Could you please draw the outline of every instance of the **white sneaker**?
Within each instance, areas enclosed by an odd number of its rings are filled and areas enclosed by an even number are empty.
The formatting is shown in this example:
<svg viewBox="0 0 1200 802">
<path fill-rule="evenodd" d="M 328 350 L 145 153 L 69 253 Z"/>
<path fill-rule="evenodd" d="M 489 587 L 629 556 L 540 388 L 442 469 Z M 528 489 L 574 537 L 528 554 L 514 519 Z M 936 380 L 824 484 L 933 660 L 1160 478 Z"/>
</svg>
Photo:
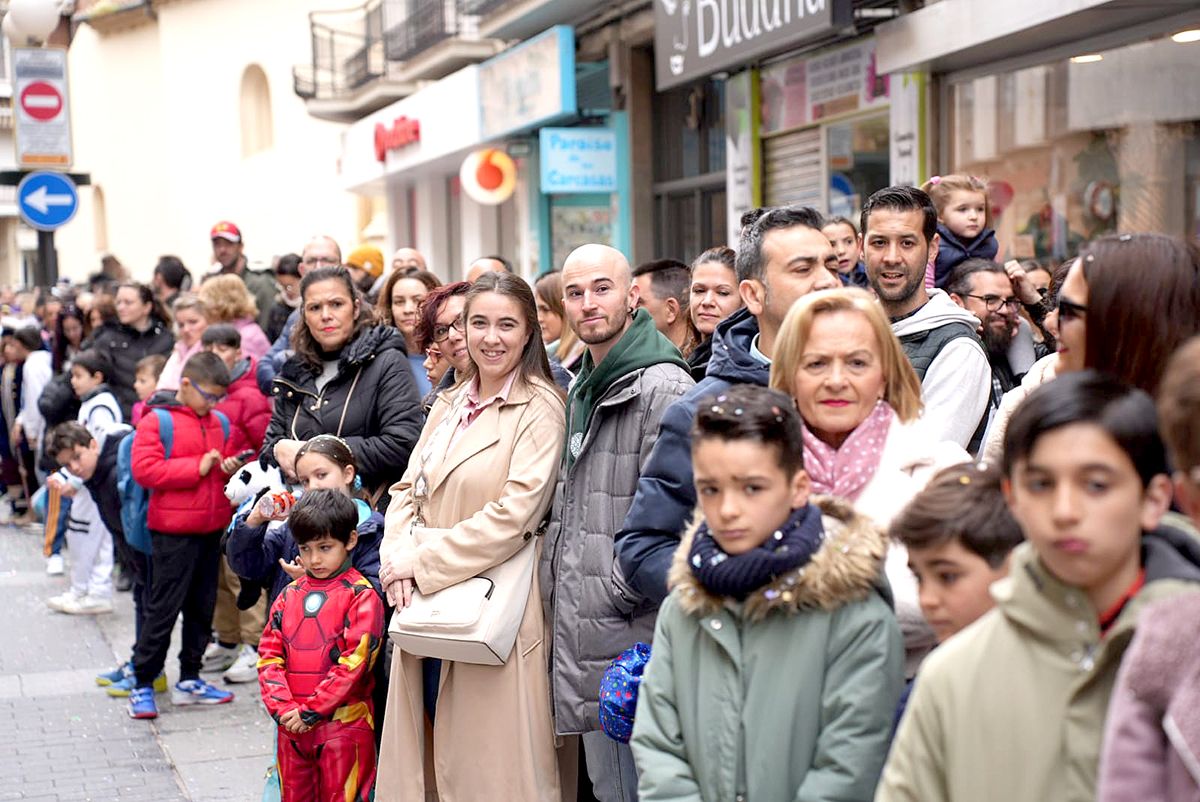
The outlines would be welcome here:
<svg viewBox="0 0 1200 802">
<path fill-rule="evenodd" d="M 58 612 L 67 612 L 66 607 L 76 605 L 83 597 L 75 593 L 73 589 L 68 589 L 66 592 L 49 598 L 46 601 L 47 606 Z"/>
<path fill-rule="evenodd" d="M 111 599 L 104 598 L 88 595 L 81 597 L 76 597 L 64 601 L 61 612 L 77 615 L 89 615 L 110 613 L 114 610 Z"/>
<path fill-rule="evenodd" d="M 201 672 L 219 672 L 227 670 L 235 663 L 239 656 L 240 650 L 238 646 L 224 647 L 218 641 L 213 641 L 208 645 L 202 658 Z"/>
<path fill-rule="evenodd" d="M 46 574 L 52 576 L 59 576 L 64 574 L 64 562 L 61 554 L 53 554 L 46 560 Z"/>
<path fill-rule="evenodd" d="M 223 673 L 224 682 L 231 684 L 252 682 L 258 680 L 258 672 L 257 668 L 258 654 L 254 648 L 248 645 L 243 645 L 237 659 L 230 668 Z"/>
</svg>

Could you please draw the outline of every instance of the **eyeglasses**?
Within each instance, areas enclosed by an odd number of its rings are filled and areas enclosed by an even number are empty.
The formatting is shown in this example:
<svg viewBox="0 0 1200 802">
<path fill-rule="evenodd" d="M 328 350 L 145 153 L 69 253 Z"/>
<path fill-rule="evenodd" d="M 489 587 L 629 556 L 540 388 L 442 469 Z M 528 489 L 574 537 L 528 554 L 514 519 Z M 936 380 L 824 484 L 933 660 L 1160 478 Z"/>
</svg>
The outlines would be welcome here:
<svg viewBox="0 0 1200 802">
<path fill-rule="evenodd" d="M 1086 316 L 1088 306 L 1075 303 L 1060 295 L 1058 301 L 1057 306 L 1060 323 L 1065 321 L 1081 319 Z"/>
<path fill-rule="evenodd" d="M 225 392 L 214 394 L 207 393 L 198 385 L 193 382 L 192 386 L 203 399 L 210 405 L 216 405 L 227 397 L 227 393 Z"/>
<path fill-rule="evenodd" d="M 978 296 L 980 295 L 967 294 L 967 297 L 978 299 L 983 302 L 988 312 L 996 312 L 1002 307 L 1007 307 L 1012 310 L 1016 310 L 1020 305 L 1020 300 L 1015 297 L 1004 298 L 994 295 Z"/>
<path fill-rule="evenodd" d="M 438 343 L 443 342 L 449 335 L 451 328 L 461 334 L 465 332 L 465 323 L 461 318 L 457 318 L 447 325 L 438 325 L 434 327 L 433 334 L 433 342 Z"/>
</svg>

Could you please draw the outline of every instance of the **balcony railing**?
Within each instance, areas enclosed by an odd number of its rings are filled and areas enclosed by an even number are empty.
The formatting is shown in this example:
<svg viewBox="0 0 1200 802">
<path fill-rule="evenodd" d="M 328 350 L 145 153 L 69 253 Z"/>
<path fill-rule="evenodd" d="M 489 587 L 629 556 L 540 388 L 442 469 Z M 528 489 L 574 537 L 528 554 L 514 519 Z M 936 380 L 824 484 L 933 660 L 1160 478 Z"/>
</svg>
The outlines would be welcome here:
<svg viewBox="0 0 1200 802">
<path fill-rule="evenodd" d="M 407 61 L 444 40 L 452 38 L 469 39 L 478 39 L 478 16 L 464 9 L 471 4 L 465 0 L 384 0 L 385 52 L 387 59 L 393 61 Z"/>
<path fill-rule="evenodd" d="M 297 66 L 293 72 L 295 94 L 305 99 L 321 99 L 341 97 L 352 93 L 372 80 L 383 76 L 386 68 L 382 45 L 382 0 L 370 0 L 361 7 L 338 11 L 311 12 L 310 19 L 312 60 L 310 64 Z"/>
</svg>

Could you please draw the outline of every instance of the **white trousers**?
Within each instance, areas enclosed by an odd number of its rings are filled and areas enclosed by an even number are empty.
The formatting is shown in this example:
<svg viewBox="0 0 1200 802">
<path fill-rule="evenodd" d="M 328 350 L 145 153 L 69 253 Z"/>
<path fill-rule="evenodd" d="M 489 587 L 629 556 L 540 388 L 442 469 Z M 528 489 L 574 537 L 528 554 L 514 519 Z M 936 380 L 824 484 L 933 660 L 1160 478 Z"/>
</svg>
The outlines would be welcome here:
<svg viewBox="0 0 1200 802">
<path fill-rule="evenodd" d="M 65 535 L 70 558 L 72 590 L 79 596 L 88 595 L 97 598 L 109 599 L 112 595 L 113 542 L 111 533 L 104 524 L 94 499 L 86 488 L 79 488 L 73 498 Z"/>
</svg>

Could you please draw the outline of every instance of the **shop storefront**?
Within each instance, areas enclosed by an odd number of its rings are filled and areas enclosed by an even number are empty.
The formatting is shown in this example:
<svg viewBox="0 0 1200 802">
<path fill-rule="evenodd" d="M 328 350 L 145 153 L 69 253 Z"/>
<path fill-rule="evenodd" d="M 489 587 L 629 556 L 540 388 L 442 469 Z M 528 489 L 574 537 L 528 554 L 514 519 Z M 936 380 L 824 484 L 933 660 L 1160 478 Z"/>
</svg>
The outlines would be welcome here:
<svg viewBox="0 0 1200 802">
<path fill-rule="evenodd" d="M 340 166 L 344 187 L 361 195 L 385 197 L 390 247 L 413 246 L 425 254 L 432 268 L 444 279 L 461 278 L 468 263 L 481 255 L 500 254 L 515 262 L 523 276 L 532 277 L 553 263 L 554 237 L 577 225 L 580 218 L 569 200 L 560 212 L 542 187 L 538 130 L 546 125 L 578 122 L 577 85 L 573 30 L 566 26 L 557 26 L 487 61 L 463 69 L 354 124 L 345 134 Z M 474 191 L 463 162 L 493 150 L 512 160 L 514 180 L 498 194 Z M 620 244 L 622 226 L 617 199 L 622 185 L 614 175 L 612 195 L 591 187 L 586 199 L 608 211 L 603 241 Z M 604 117 L 600 123 L 616 127 L 620 122 Z M 586 233 L 600 235 L 593 224 Z"/>
<path fill-rule="evenodd" d="M 1032 59 L 1035 63 L 1019 68 L 945 76 L 945 170 L 988 177 L 992 208 L 999 212 L 996 232 L 1007 253 L 1016 258 L 1066 259 L 1085 241 L 1110 232 L 1159 232 L 1200 240 L 1200 90 L 1194 77 L 1200 73 L 1200 31 L 1193 36 L 1160 36 L 1067 57 Z"/>
<path fill-rule="evenodd" d="M 1129 4 L 1110 0 L 1016 0 L 986 25 L 977 17 L 992 6 L 982 0 L 959 0 L 907 14 L 877 29 L 880 71 L 926 68 L 934 75 L 939 119 L 938 141 L 932 173 L 968 173 L 988 180 L 990 203 L 1003 257 L 1044 259 L 1053 264 L 1072 256 L 1083 242 L 1110 232 L 1159 232 L 1194 240 L 1200 239 L 1200 89 L 1194 77 L 1200 73 L 1200 11 L 1194 2 Z M 960 32 L 953 42 L 934 34 L 949 27 Z"/>
</svg>

